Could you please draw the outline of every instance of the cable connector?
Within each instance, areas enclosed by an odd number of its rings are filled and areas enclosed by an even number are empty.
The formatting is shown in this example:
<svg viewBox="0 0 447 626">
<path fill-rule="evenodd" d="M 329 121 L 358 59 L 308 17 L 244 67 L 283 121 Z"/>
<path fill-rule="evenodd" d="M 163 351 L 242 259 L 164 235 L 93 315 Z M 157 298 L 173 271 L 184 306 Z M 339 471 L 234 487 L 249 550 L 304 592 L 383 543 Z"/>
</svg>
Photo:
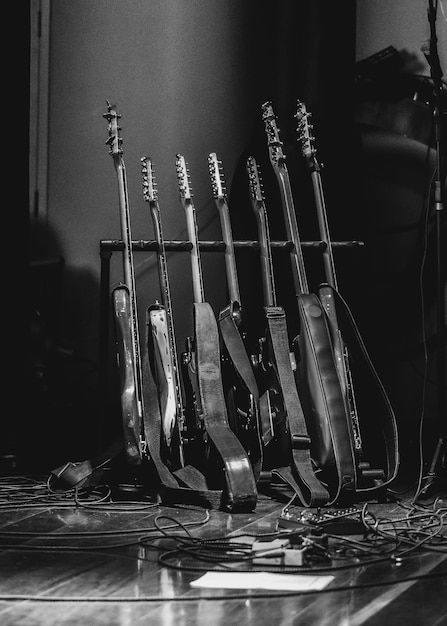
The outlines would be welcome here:
<svg viewBox="0 0 447 626">
<path fill-rule="evenodd" d="M 280 548 L 263 551 L 259 551 L 252 561 L 254 565 L 279 566 L 291 566 L 300 567 L 306 565 L 306 554 L 309 548 L 305 547 L 300 548 Z"/>
<path fill-rule="evenodd" d="M 316 527 L 306 534 L 303 540 L 303 544 L 308 546 L 317 545 L 327 550 L 328 544 L 328 534 L 323 532 L 323 529 L 320 527 Z"/>
</svg>

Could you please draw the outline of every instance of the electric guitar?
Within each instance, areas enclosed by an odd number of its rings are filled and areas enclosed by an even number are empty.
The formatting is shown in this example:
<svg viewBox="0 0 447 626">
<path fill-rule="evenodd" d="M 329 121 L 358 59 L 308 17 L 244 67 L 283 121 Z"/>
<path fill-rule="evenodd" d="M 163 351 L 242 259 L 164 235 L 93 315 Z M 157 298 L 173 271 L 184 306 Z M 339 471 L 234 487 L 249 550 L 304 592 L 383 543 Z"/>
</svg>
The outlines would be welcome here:
<svg viewBox="0 0 447 626">
<path fill-rule="evenodd" d="M 109 152 L 113 159 L 118 185 L 121 232 L 123 244 L 123 268 L 124 282 L 113 290 L 112 297 L 115 320 L 115 329 L 117 356 L 121 385 L 121 408 L 126 458 L 132 464 L 140 464 L 143 457 L 147 455 L 144 434 L 142 380 L 139 331 L 137 314 L 135 280 L 126 171 L 123 157 L 122 140 L 118 123 L 121 116 L 117 112 L 116 106 L 107 102 L 108 112 L 102 116 L 107 120 L 109 137 L 106 143 L 109 147 Z"/>
<path fill-rule="evenodd" d="M 265 469 L 269 469 L 287 464 L 290 454 L 289 436 L 286 410 L 273 349 L 268 332 L 261 338 L 259 342 L 259 354 L 256 360 L 260 389 L 262 394 L 260 399 L 262 440 L 265 447 L 264 459 Z M 254 157 L 250 156 L 247 160 L 246 164 L 252 208 L 256 216 L 260 249 L 261 271 L 264 305 L 266 317 L 271 313 L 278 315 L 283 314 L 283 309 L 278 306 L 276 292 L 267 212 L 265 204 L 262 182 L 258 166 Z"/>
<path fill-rule="evenodd" d="M 176 168 L 181 202 L 186 215 L 188 236 L 191 244 L 190 254 L 194 303 L 194 336 L 187 339 L 187 349 L 182 359 L 185 387 L 188 391 L 189 407 L 193 407 L 198 425 L 203 435 L 202 446 L 197 448 L 197 464 L 212 488 L 221 488 L 225 490 L 227 499 L 225 508 L 230 511 L 252 510 L 256 506 L 257 496 L 256 484 L 250 461 L 245 450 L 229 425 L 222 380 L 220 341 L 216 320 L 211 307 L 205 300 L 196 216 L 187 163 L 182 155 L 176 154 Z"/>
<path fill-rule="evenodd" d="M 344 342 L 339 328 L 333 290 L 338 290 L 334 258 L 329 230 L 326 208 L 321 176 L 321 168 L 317 158 L 317 154 L 311 121 L 311 113 L 308 112 L 304 103 L 298 100 L 296 113 L 298 142 L 311 174 L 321 240 L 324 242 L 323 260 L 327 285 L 321 285 L 319 289 L 319 298 L 328 316 L 338 373 L 346 405 L 347 411 L 351 418 L 353 437 L 358 462 L 362 456 L 362 444 L 354 389 L 347 348 Z"/>
<path fill-rule="evenodd" d="M 149 157 L 141 158 L 144 200 L 149 203 L 157 246 L 157 258 L 161 300 L 161 305 L 157 300 L 148 310 L 149 322 L 152 333 L 151 348 L 149 352 L 153 359 L 154 380 L 157 386 L 161 420 L 162 443 L 165 447 L 164 455 L 169 466 L 176 469 L 185 465 L 184 452 L 185 420 L 173 320 L 172 304 L 165 247 L 154 167 L 152 161 Z"/>
<path fill-rule="evenodd" d="M 312 457 L 320 471 L 321 480 L 328 485 L 328 489 L 335 502 L 340 496 L 348 498 L 355 492 L 357 481 L 356 463 L 352 432 L 339 377 L 327 315 L 318 297 L 309 291 L 291 186 L 286 161 L 273 108 L 270 102 L 262 104 L 262 117 L 264 121 L 270 160 L 279 185 L 287 234 L 294 245 L 291 254 L 291 260 L 299 314 L 300 326 L 299 334 L 294 343 L 298 353 L 297 381 L 304 403 L 307 424 L 312 443 Z"/>
<path fill-rule="evenodd" d="M 307 110 L 305 104 L 298 100 L 296 113 L 298 138 L 302 152 L 311 173 L 321 239 L 325 244 L 323 255 L 326 283 L 319 286 L 319 298 L 327 315 L 342 392 L 350 427 L 351 438 L 357 466 L 357 492 L 371 492 L 392 481 L 396 475 L 399 462 L 397 425 L 393 410 L 383 386 L 371 360 L 349 308 L 338 292 L 337 280 L 328 223 L 321 176 L 321 168 L 316 156 L 311 115 Z M 365 405 L 360 409 L 357 401 L 351 363 L 355 363 L 357 376 L 361 371 L 362 381 L 370 386 L 363 389 L 368 398 L 368 412 L 371 416 L 370 420 L 365 419 Z"/>
<path fill-rule="evenodd" d="M 213 193 L 219 214 L 225 250 L 225 264 L 230 303 L 220 312 L 219 322 L 223 343 L 223 381 L 230 425 L 248 453 L 256 478 L 260 474 L 262 463 L 262 445 L 259 429 L 259 393 L 251 359 L 246 348 L 247 335 L 241 302 L 230 216 L 228 204 L 222 163 L 217 157 L 216 153 L 209 153 L 208 164 Z"/>
</svg>

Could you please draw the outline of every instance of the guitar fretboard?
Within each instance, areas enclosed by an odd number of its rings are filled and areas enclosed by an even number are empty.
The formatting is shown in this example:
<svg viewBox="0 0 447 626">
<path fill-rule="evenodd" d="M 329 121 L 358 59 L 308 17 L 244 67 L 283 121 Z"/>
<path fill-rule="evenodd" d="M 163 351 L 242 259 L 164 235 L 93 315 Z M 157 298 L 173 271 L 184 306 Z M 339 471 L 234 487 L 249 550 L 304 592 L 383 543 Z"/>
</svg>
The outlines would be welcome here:
<svg viewBox="0 0 447 626">
<path fill-rule="evenodd" d="M 325 243 L 325 248 L 323 252 L 323 259 L 326 278 L 326 282 L 336 289 L 338 289 L 332 245 L 329 229 L 326 207 L 321 177 L 321 168 L 316 155 L 316 150 L 314 144 L 313 127 L 311 123 L 311 113 L 308 112 L 304 103 L 298 100 L 297 105 L 297 113 L 294 115 L 297 120 L 297 133 L 302 153 L 305 158 L 311 172 L 311 176 L 317 212 L 318 221 L 321 240 Z"/>
<path fill-rule="evenodd" d="M 239 286 L 237 274 L 236 262 L 232 232 L 229 210 L 227 199 L 222 163 L 217 157 L 216 153 L 210 153 L 208 157 L 208 162 L 211 182 L 216 205 L 218 209 L 220 220 L 223 240 L 225 244 L 225 261 L 227 278 L 230 300 L 241 304 Z"/>
<path fill-rule="evenodd" d="M 246 167 L 249 183 L 251 203 L 257 219 L 258 233 L 261 256 L 262 282 L 265 306 L 272 307 L 277 306 L 277 302 L 271 250 L 271 246 L 268 221 L 262 186 L 262 181 L 258 166 L 255 157 L 251 156 L 247 158 Z"/>
<path fill-rule="evenodd" d="M 192 198 L 193 195 L 189 179 L 189 169 L 184 157 L 180 154 L 176 154 L 176 166 L 181 202 L 185 211 L 186 217 L 188 237 L 192 246 L 190 253 L 193 286 L 194 302 L 199 303 L 205 302 L 204 289 L 199 242 L 198 231 L 195 208 Z"/>
</svg>

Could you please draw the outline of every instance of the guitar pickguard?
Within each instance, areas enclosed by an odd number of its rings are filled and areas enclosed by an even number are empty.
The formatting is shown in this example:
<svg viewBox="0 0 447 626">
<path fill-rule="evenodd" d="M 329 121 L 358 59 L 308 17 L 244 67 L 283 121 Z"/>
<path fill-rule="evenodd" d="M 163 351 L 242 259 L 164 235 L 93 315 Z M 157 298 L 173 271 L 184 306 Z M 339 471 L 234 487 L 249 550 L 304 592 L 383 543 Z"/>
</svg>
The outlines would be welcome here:
<svg viewBox="0 0 447 626">
<path fill-rule="evenodd" d="M 170 346 L 166 318 L 166 313 L 163 307 L 160 306 L 150 307 L 149 316 L 154 348 L 155 372 L 155 377 L 159 393 L 162 430 L 167 446 L 170 446 L 176 423 L 176 406 L 175 385 L 170 353 Z"/>
</svg>

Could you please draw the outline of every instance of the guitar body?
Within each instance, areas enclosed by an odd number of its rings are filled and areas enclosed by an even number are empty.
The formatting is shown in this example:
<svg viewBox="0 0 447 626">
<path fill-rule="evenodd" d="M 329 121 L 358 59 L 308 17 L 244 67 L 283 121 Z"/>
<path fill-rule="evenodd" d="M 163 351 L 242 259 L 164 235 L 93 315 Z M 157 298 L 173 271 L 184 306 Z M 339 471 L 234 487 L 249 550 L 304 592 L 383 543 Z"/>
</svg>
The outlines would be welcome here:
<svg viewBox="0 0 447 626">
<path fill-rule="evenodd" d="M 200 400 L 200 392 L 197 367 L 197 360 L 195 348 L 195 342 L 192 337 L 188 337 L 186 341 L 186 349 L 181 355 L 181 373 L 185 398 L 185 418 L 187 430 L 189 434 L 187 445 L 185 448 L 185 462 L 194 466 L 205 475 L 209 464 L 210 453 L 209 446 L 209 439 L 204 428 L 203 412 Z"/>
<path fill-rule="evenodd" d="M 327 321 L 331 329 L 331 335 L 341 333 L 346 349 L 344 355 L 346 363 L 345 371 L 349 373 L 349 378 L 340 377 L 341 386 L 347 407 L 347 421 L 356 460 L 357 474 L 357 493 L 373 493 L 389 484 L 396 477 L 399 465 L 399 453 L 397 423 L 392 406 L 369 355 L 349 306 L 335 289 L 328 285 L 323 285 L 320 290 L 330 294 L 337 312 L 338 327 L 332 328 L 330 316 Z M 362 390 L 355 402 L 355 414 L 345 395 L 351 395 L 354 386 Z M 355 365 L 353 369 L 351 362 Z"/>
<path fill-rule="evenodd" d="M 222 489 L 226 492 L 225 507 L 228 511 L 252 510 L 256 507 L 257 495 L 255 479 L 249 458 L 242 444 L 231 427 L 226 407 L 218 329 L 214 313 L 208 303 L 194 303 L 194 314 L 195 334 L 194 339 L 188 338 L 187 349 L 182 355 L 182 371 L 185 393 L 185 419 L 193 425 L 188 429 L 196 433 L 194 438 L 188 442 L 186 460 L 196 467 L 206 478 L 208 489 Z"/>
<path fill-rule="evenodd" d="M 357 482 L 356 467 L 352 435 L 346 415 L 346 408 L 342 389 L 337 371 L 328 320 L 319 300 L 315 294 L 302 294 L 297 297 L 300 317 L 300 333 L 295 342 L 298 347 L 298 384 L 302 397 L 303 403 L 306 407 L 305 414 L 308 431 L 311 438 L 311 449 L 312 457 L 319 470 L 319 479 L 328 485 L 330 494 L 338 494 L 342 491 L 355 491 Z"/>
<path fill-rule="evenodd" d="M 249 510 L 255 507 L 257 496 L 256 484 L 248 457 L 242 445 L 231 429 L 228 420 L 223 390 L 218 327 L 211 306 L 206 302 L 194 303 L 195 334 L 196 344 L 196 362 L 200 403 L 203 413 L 204 428 L 209 438 L 209 448 L 208 465 L 206 475 L 208 480 L 212 481 L 216 480 L 217 484 L 210 484 L 212 488 L 227 487 L 227 498 L 226 509 L 231 510 Z M 220 465 L 220 471 L 214 472 Z"/>
<path fill-rule="evenodd" d="M 225 399 L 230 427 L 244 448 L 249 458 L 256 481 L 259 479 L 262 466 L 263 450 L 260 429 L 259 391 L 253 365 L 253 360 L 249 357 L 245 343 L 246 337 L 242 329 L 239 302 L 233 301 L 219 313 L 219 327 L 222 340 L 221 358 L 222 378 Z"/>
<path fill-rule="evenodd" d="M 121 387 L 120 391 L 121 405 L 125 450 L 128 461 L 132 464 L 141 464 L 140 445 L 140 435 L 141 427 L 136 388 L 135 365 L 133 356 L 132 345 L 133 340 L 130 321 L 131 307 L 129 292 L 126 286 L 119 286 L 112 291 L 112 298 L 115 327 L 115 341 Z"/>
<path fill-rule="evenodd" d="M 290 437 L 288 428 L 287 413 L 278 373 L 273 354 L 273 349 L 267 333 L 259 342 L 260 347 L 257 372 L 261 394 L 260 399 L 260 416 L 262 440 L 264 448 L 263 459 L 263 469 L 268 470 L 286 465 L 290 456 Z"/>
<path fill-rule="evenodd" d="M 251 459 L 253 448 L 253 440 L 259 440 L 258 419 L 259 412 L 255 398 L 246 388 L 243 381 L 236 371 L 233 363 L 228 354 L 222 354 L 222 363 L 221 361 L 223 389 L 228 413 L 228 421 L 231 429 L 235 434 Z"/>
</svg>

